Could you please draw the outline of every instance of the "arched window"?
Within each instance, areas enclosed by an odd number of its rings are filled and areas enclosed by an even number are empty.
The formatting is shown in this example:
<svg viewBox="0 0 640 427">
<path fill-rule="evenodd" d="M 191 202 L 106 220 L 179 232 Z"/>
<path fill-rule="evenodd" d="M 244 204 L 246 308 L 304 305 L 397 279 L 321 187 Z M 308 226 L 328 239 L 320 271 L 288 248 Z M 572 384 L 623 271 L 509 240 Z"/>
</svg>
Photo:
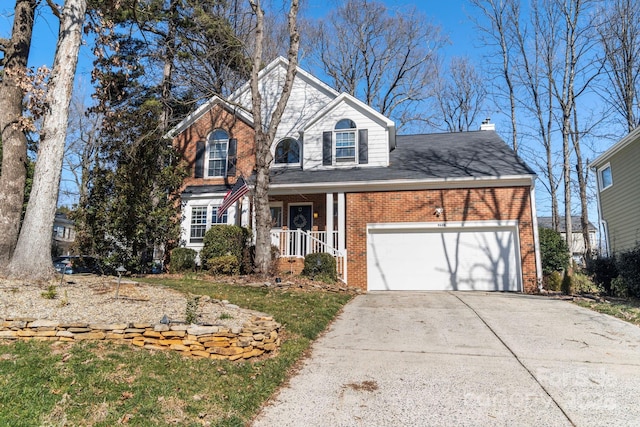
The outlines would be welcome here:
<svg viewBox="0 0 640 427">
<path fill-rule="evenodd" d="M 275 164 L 300 164 L 300 147 L 299 143 L 294 139 L 290 138 L 286 138 L 277 143 L 275 151 Z"/>
<path fill-rule="evenodd" d="M 225 130 L 218 129 L 210 134 L 208 144 L 207 155 L 208 153 L 207 174 L 208 177 L 214 177 L 225 176 L 226 172 L 229 135 Z"/>
<path fill-rule="evenodd" d="M 335 127 L 335 162 L 355 162 L 356 158 L 356 138 L 357 128 L 355 123 L 349 119 L 343 119 L 338 121 Z"/>
</svg>

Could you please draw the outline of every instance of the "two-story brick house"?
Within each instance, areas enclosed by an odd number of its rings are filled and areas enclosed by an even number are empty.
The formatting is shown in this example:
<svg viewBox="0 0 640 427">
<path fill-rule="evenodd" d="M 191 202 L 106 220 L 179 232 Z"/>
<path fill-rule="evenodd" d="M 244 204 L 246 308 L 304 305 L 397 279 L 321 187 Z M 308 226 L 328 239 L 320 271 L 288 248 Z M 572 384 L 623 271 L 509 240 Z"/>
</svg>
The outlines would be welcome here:
<svg viewBox="0 0 640 427">
<path fill-rule="evenodd" d="M 537 242 L 534 190 L 535 175 L 497 135 L 490 124 L 475 132 L 411 135 L 397 135 L 392 121 L 350 95 L 337 92 L 304 70 L 298 69 L 289 102 L 274 141 L 270 196 L 273 225 L 273 243 L 279 247 L 286 266 L 295 266 L 309 252 L 329 252 L 337 258 L 340 278 L 350 285 L 369 290 L 501 290 L 535 292 L 538 288 L 540 269 Z M 247 83 L 226 100 L 215 97 L 182 121 L 170 134 L 189 165 L 192 174 L 185 181 L 181 196 L 183 245 L 200 250 L 205 230 L 220 223 L 252 225 L 251 192 L 219 219 L 217 209 L 229 189 L 241 175 L 251 182 L 254 160 L 250 89 Z M 272 111 L 285 75 L 287 60 L 278 58 L 259 73 L 265 111 Z"/>
</svg>

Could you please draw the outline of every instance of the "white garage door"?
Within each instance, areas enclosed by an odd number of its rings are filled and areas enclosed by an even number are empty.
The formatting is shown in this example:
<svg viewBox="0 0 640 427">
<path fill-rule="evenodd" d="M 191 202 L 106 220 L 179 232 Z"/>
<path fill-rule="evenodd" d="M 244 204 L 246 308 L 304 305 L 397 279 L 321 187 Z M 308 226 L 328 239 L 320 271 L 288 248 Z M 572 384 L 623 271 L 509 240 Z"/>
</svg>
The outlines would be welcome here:
<svg viewBox="0 0 640 427">
<path fill-rule="evenodd" d="M 504 226 L 494 226 L 476 222 L 471 225 L 465 224 L 438 226 L 434 223 L 418 224 L 369 224 L 367 238 L 367 273 L 369 290 L 471 290 L 494 291 L 518 291 L 522 290 L 519 256 L 519 248 L 516 225 Z"/>
</svg>

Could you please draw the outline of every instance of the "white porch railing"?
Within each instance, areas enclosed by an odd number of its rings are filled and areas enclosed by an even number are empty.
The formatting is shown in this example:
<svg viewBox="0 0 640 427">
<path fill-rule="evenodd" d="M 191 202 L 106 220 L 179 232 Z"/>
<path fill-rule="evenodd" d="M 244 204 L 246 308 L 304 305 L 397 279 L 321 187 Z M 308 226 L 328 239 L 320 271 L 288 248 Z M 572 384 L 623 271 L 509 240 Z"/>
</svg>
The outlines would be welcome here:
<svg viewBox="0 0 640 427">
<path fill-rule="evenodd" d="M 310 231 L 306 232 L 302 230 L 271 230 L 271 240 L 273 245 L 279 248 L 279 253 L 281 257 L 297 257 L 302 258 L 311 253 L 328 253 L 336 259 L 336 266 L 338 278 L 342 281 L 346 283 L 347 275 L 347 263 L 346 250 L 341 251 L 337 249 L 338 245 L 338 233 L 335 231 L 327 233 L 326 231 Z"/>
</svg>

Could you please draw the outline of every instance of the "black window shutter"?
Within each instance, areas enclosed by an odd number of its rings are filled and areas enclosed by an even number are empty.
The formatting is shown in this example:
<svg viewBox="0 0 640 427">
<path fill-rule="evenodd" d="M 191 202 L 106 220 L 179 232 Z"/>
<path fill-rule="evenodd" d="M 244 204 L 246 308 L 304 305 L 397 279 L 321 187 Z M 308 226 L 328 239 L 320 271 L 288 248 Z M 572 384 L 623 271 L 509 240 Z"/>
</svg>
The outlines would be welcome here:
<svg viewBox="0 0 640 427">
<path fill-rule="evenodd" d="M 194 168 L 194 178 L 203 178 L 204 174 L 204 168 L 205 146 L 205 141 L 198 141 L 196 144 L 196 154 Z"/>
<path fill-rule="evenodd" d="M 227 177 L 236 176 L 237 151 L 237 139 L 230 139 L 228 144 L 227 163 Z"/>
<path fill-rule="evenodd" d="M 323 132 L 323 165 L 332 165 L 332 132 Z"/>
<path fill-rule="evenodd" d="M 358 152 L 359 164 L 368 164 L 368 129 L 360 129 L 358 132 Z"/>
</svg>

